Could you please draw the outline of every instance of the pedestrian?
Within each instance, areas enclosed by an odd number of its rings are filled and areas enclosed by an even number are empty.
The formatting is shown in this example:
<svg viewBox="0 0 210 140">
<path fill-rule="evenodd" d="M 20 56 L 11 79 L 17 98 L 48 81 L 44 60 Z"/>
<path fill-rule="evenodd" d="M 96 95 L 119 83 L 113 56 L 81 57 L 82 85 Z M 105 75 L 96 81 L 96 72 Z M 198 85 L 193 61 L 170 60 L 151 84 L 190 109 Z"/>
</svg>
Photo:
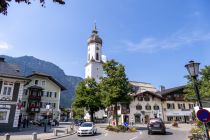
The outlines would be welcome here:
<svg viewBox="0 0 210 140">
<path fill-rule="evenodd" d="M 26 117 L 26 125 L 28 129 L 29 124 L 29 120 L 27 116 Z"/>
<path fill-rule="evenodd" d="M 20 114 L 18 120 L 18 128 L 20 131 L 22 117 L 22 114 Z"/>
<path fill-rule="evenodd" d="M 23 123 L 23 128 L 25 128 L 26 122 L 26 118 L 24 116 Z"/>
</svg>

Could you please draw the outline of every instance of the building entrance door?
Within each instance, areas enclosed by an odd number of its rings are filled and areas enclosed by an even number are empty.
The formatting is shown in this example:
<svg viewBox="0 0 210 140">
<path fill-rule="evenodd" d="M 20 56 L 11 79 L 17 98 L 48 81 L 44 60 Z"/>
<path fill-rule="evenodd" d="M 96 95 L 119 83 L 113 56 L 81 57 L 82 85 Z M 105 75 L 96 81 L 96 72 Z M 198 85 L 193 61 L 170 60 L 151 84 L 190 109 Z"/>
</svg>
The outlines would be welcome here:
<svg viewBox="0 0 210 140">
<path fill-rule="evenodd" d="M 140 115 L 140 114 L 136 115 L 135 116 L 135 123 L 141 123 L 141 119 L 139 118 L 141 118 Z"/>
</svg>

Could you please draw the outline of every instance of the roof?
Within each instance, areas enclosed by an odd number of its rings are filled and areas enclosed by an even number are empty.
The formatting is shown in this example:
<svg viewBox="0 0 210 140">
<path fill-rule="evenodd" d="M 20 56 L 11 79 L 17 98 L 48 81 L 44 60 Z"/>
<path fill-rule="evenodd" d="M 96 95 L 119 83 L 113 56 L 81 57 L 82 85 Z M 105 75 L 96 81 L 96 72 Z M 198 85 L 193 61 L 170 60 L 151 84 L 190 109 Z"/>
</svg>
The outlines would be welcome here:
<svg viewBox="0 0 210 140">
<path fill-rule="evenodd" d="M 18 66 L 19 65 L 10 64 L 6 63 L 3 58 L 2 58 L 0 62 L 0 74 L 3 75 L 8 75 L 17 76 L 21 76 L 20 70 Z"/>
<path fill-rule="evenodd" d="M 146 91 L 142 92 L 134 94 L 129 94 L 134 97 L 144 94 L 149 94 L 158 98 L 163 99 L 164 99 L 160 94 L 149 91 Z"/>
<path fill-rule="evenodd" d="M 34 72 L 33 74 L 27 76 L 27 78 L 34 76 L 39 76 L 48 78 L 50 80 L 60 87 L 62 91 L 65 90 L 66 90 L 66 88 L 56 80 L 51 76 L 47 74 L 43 73 Z"/>
<path fill-rule="evenodd" d="M 98 32 L 96 28 L 96 24 L 94 24 L 94 28 L 90 37 L 89 37 L 87 42 L 89 43 L 87 44 L 93 43 L 97 43 L 102 44 L 102 39 L 99 37 Z"/>
<path fill-rule="evenodd" d="M 29 89 L 36 89 L 43 90 L 43 88 L 39 86 L 35 85 L 31 86 L 30 85 Z"/>
<path fill-rule="evenodd" d="M 0 75 L 1 77 L 10 78 L 17 79 L 28 80 L 28 79 L 21 75 L 21 73 L 18 65 L 13 64 L 9 64 L 5 62 L 4 58 L 0 57 Z"/>
<path fill-rule="evenodd" d="M 162 95 L 162 96 L 165 95 L 170 94 L 177 91 L 182 90 L 185 88 L 185 85 L 181 86 L 180 86 L 172 88 L 166 89 L 162 91 L 161 91 L 156 92 Z"/>
</svg>

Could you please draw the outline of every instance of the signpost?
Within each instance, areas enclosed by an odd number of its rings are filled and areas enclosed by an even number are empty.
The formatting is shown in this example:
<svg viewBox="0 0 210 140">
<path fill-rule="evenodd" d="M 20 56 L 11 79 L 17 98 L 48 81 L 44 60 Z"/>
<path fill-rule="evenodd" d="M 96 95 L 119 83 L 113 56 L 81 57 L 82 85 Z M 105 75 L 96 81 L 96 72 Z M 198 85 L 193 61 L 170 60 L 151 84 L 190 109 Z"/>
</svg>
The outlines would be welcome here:
<svg viewBox="0 0 210 140">
<path fill-rule="evenodd" d="M 201 109 L 197 111 L 197 115 L 196 113 L 198 119 L 202 122 L 206 123 L 210 121 L 210 112 L 208 110 L 204 109 Z"/>
</svg>

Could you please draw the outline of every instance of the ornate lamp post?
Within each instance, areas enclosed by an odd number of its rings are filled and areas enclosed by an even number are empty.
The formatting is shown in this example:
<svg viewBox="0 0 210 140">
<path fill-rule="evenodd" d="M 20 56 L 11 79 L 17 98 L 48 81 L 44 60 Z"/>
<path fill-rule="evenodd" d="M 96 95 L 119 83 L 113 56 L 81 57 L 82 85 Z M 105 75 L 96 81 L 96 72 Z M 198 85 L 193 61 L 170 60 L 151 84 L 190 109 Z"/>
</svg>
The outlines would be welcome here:
<svg viewBox="0 0 210 140">
<path fill-rule="evenodd" d="M 197 83 L 197 78 L 199 74 L 199 67 L 200 63 L 197 63 L 193 61 L 189 61 L 189 64 L 186 64 L 185 66 L 188 71 L 189 75 L 192 77 L 194 86 L 194 90 L 198 101 L 199 107 L 199 109 L 202 109 L 203 108 L 202 103 L 200 97 L 199 91 Z M 209 140 L 209 135 L 207 125 L 206 123 L 202 123 L 204 124 L 206 136 L 207 140 Z"/>
</svg>

